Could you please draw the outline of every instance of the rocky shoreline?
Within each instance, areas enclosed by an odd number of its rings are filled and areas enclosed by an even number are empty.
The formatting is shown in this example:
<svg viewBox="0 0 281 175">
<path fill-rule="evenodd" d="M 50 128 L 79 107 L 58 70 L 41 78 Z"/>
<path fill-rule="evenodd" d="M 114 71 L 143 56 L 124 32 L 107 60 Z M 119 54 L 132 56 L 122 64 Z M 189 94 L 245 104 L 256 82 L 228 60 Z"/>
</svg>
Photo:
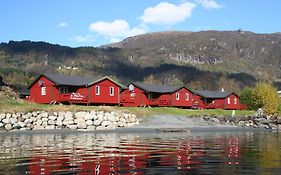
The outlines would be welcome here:
<svg viewBox="0 0 281 175">
<path fill-rule="evenodd" d="M 51 130 L 66 129 L 84 131 L 109 130 L 113 130 L 117 128 L 141 128 L 145 129 L 150 128 L 200 128 L 230 127 L 235 128 L 256 128 L 272 130 L 281 130 L 281 116 L 269 116 L 261 114 L 253 116 L 184 116 L 162 115 L 158 115 L 140 118 L 133 114 L 126 113 L 119 111 L 110 112 L 98 111 L 83 111 L 73 112 L 69 111 L 65 112 L 57 112 L 35 111 L 34 112 L 20 113 L 21 112 L 13 113 L 0 113 L 0 130 L 7 131 L 30 130 Z"/>
<path fill-rule="evenodd" d="M 128 127 L 139 124 L 139 119 L 134 114 L 124 113 L 119 111 L 115 112 L 93 111 L 88 112 L 84 111 L 74 112 L 69 111 L 65 112 L 55 112 L 37 111 L 32 112 L 22 113 L 19 112 L 15 113 L 0 113 L 0 130 L 12 131 L 19 130 L 42 130 L 46 129 L 50 130 L 57 129 L 66 129 L 86 131 L 102 130 L 106 130 L 125 127 Z"/>
</svg>

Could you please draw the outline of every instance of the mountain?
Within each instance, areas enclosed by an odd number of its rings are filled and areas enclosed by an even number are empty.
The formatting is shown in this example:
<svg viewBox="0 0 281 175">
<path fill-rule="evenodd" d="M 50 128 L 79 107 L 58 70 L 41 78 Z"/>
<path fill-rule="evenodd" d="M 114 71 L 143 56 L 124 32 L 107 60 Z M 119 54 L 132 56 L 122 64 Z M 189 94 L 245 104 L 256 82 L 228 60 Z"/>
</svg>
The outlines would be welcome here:
<svg viewBox="0 0 281 175">
<path fill-rule="evenodd" d="M 153 83 L 174 84 L 186 84 L 193 88 L 211 89 L 216 90 L 222 88 L 233 91 L 237 91 L 245 86 L 253 86 L 257 80 L 262 80 L 279 81 L 281 74 L 281 33 L 265 34 L 258 34 L 239 30 L 237 31 L 215 31 L 193 32 L 166 32 L 152 33 L 130 37 L 120 42 L 95 48 L 96 47 L 82 47 L 74 48 L 52 44 L 44 42 L 22 41 L 12 41 L 0 44 L 0 74 L 7 83 L 12 84 L 28 84 L 35 78 L 38 73 L 45 72 L 59 72 L 72 75 L 94 76 L 101 75 L 109 75 L 125 84 L 131 81 L 144 81 Z"/>
</svg>

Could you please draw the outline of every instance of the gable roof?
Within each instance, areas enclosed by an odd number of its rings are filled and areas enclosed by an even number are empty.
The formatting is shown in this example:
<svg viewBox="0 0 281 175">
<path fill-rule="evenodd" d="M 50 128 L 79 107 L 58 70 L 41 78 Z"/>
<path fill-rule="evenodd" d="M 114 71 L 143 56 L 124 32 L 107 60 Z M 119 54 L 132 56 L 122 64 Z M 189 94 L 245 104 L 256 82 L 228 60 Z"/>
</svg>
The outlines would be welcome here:
<svg viewBox="0 0 281 175">
<path fill-rule="evenodd" d="M 234 93 L 228 92 L 216 91 L 200 90 L 193 90 L 194 93 L 205 98 L 225 98 L 232 94 Z"/>
<path fill-rule="evenodd" d="M 162 93 L 172 93 L 182 88 L 186 88 L 182 86 L 177 86 L 163 85 L 147 84 L 140 82 L 136 82 L 134 83 L 130 83 L 137 87 L 147 92 Z"/>
<path fill-rule="evenodd" d="M 34 83 L 38 81 L 39 78 L 43 76 L 55 83 L 57 85 L 59 85 L 64 86 L 62 85 L 69 86 L 89 86 L 93 84 L 97 83 L 106 79 L 108 79 L 114 83 L 121 87 L 123 87 L 123 85 L 122 85 L 117 82 L 106 76 L 106 77 L 92 79 L 92 78 L 85 77 L 79 76 L 71 76 L 58 74 L 48 73 L 44 73 L 46 74 L 42 74 L 27 88 L 31 88 L 31 87 Z"/>
<path fill-rule="evenodd" d="M 109 77 L 107 76 L 100 78 L 95 80 L 88 84 L 90 86 L 99 82 L 107 79 L 114 83 L 115 84 L 122 88 L 124 88 L 124 85 L 121 84 L 115 81 Z"/>
</svg>

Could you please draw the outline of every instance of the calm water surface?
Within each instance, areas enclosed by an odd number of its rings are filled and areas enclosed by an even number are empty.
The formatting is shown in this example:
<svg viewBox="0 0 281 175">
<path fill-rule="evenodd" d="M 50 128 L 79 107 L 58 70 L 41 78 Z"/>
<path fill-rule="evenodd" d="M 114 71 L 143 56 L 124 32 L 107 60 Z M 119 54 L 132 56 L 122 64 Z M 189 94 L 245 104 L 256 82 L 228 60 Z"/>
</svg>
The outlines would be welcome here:
<svg viewBox="0 0 281 175">
<path fill-rule="evenodd" d="M 168 133 L 151 132 L 143 133 L 63 133 L 28 133 L 0 134 L 0 174 L 29 174 L 33 175 L 44 174 L 77 174 L 81 175 L 90 174 L 200 174 L 281 174 L 281 134 L 265 132 L 212 132 Z"/>
</svg>

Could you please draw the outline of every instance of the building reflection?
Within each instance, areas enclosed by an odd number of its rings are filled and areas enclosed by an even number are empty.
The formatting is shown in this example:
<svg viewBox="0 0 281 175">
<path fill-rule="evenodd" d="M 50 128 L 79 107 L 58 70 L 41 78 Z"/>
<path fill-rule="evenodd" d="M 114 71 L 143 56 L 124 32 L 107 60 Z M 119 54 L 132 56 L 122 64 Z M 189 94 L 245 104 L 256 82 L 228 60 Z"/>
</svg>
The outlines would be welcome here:
<svg viewBox="0 0 281 175">
<path fill-rule="evenodd" d="M 214 166 L 205 163 L 209 160 L 218 159 L 217 163 L 225 163 L 235 166 L 240 164 L 241 144 L 240 137 L 235 136 L 221 137 L 222 136 L 214 137 L 211 140 L 201 136 L 195 136 L 175 134 L 168 134 L 165 136 L 157 134 L 140 137 L 138 134 L 120 134 L 115 133 L 105 134 L 86 133 L 84 134 L 57 134 L 9 135 L 2 139 L 0 143 L 2 143 L 1 147 L 6 146 L 5 151 L 12 153 L 4 155 L 0 151 L 1 158 L 11 159 L 17 157 L 28 158 L 28 163 L 24 163 L 23 166 L 28 166 L 26 174 L 35 175 L 42 174 L 46 175 L 67 173 L 83 175 L 90 174 L 98 175 L 109 174 L 144 174 L 148 173 L 155 174 L 165 171 L 188 173 L 186 172 L 201 172 L 208 166 Z M 17 162 L 18 166 L 21 163 Z"/>
</svg>

